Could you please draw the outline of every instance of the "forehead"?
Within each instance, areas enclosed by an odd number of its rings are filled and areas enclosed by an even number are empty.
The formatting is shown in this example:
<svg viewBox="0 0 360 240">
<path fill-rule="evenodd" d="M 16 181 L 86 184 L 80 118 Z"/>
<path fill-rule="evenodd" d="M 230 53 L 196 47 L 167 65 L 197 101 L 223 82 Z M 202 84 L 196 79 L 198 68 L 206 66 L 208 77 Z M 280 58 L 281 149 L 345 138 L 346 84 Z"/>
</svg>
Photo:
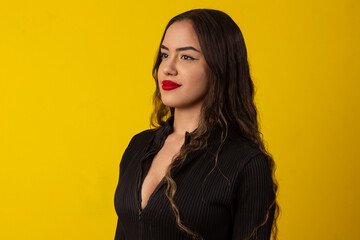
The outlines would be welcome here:
<svg viewBox="0 0 360 240">
<path fill-rule="evenodd" d="M 181 20 L 183 21 L 174 22 L 167 30 L 162 44 L 169 48 L 174 48 L 186 46 L 192 46 L 198 49 L 200 49 L 200 47 L 197 35 L 194 29 L 190 20 Z"/>
</svg>

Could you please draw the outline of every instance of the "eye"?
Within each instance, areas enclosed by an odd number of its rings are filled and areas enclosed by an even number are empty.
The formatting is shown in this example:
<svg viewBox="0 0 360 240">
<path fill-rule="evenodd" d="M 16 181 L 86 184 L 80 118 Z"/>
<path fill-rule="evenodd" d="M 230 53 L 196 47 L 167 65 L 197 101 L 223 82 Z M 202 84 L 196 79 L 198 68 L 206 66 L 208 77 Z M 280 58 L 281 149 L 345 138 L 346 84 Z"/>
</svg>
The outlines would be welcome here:
<svg viewBox="0 0 360 240">
<path fill-rule="evenodd" d="M 195 59 L 187 55 L 182 55 L 181 57 L 186 60 L 195 60 Z"/>
<path fill-rule="evenodd" d="M 160 53 L 160 57 L 161 59 L 168 56 L 166 53 Z"/>
</svg>

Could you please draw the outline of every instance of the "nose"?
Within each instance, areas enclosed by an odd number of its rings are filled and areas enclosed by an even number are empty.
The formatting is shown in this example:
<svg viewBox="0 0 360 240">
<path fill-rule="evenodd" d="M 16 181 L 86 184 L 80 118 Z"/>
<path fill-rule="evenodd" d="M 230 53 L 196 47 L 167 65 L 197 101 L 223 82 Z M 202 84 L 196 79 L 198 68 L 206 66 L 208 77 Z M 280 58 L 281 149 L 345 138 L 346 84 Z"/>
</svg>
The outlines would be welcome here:
<svg viewBox="0 0 360 240">
<path fill-rule="evenodd" d="M 162 63 L 163 67 L 163 73 L 166 75 L 175 75 L 177 74 L 176 59 L 174 58 L 168 58 L 168 60 L 167 58 L 165 62 L 164 59 Z"/>
</svg>

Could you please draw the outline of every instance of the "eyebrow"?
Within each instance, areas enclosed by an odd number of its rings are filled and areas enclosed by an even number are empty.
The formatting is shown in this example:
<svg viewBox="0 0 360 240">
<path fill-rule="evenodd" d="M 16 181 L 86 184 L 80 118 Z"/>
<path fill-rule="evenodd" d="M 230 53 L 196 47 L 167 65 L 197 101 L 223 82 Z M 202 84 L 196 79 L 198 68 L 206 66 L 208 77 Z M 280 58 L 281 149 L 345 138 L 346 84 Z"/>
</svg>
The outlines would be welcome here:
<svg viewBox="0 0 360 240">
<path fill-rule="evenodd" d="M 191 46 L 187 46 L 185 47 L 177 48 L 176 50 L 177 52 L 180 51 L 192 50 L 196 51 L 200 53 L 200 51 L 195 48 Z M 166 46 L 162 45 L 161 44 L 161 48 L 167 50 L 169 50 Z"/>
</svg>

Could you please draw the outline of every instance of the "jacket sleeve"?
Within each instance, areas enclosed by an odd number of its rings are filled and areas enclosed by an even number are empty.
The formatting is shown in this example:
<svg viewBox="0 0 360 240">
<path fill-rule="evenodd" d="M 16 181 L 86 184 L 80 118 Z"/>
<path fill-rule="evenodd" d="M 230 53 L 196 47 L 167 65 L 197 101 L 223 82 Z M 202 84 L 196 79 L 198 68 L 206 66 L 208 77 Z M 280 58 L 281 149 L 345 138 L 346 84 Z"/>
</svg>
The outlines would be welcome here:
<svg viewBox="0 0 360 240">
<path fill-rule="evenodd" d="M 260 153 L 247 162 L 239 176 L 240 178 L 239 188 L 237 190 L 237 197 L 235 205 L 235 210 L 232 240 L 238 240 L 249 239 L 248 238 L 256 227 L 260 225 L 265 219 L 267 211 L 275 197 L 273 190 L 273 184 L 270 169 L 268 165 L 264 154 Z M 254 235 L 250 239 L 264 240 L 269 240 L 271 235 L 271 230 L 273 222 L 275 208 L 273 205 L 269 212 L 268 220 L 263 226 L 259 227 Z"/>
<path fill-rule="evenodd" d="M 124 231 L 118 218 L 117 224 L 115 236 L 114 240 L 126 240 L 125 236 L 124 235 Z"/>
<path fill-rule="evenodd" d="M 135 136 L 133 136 L 125 150 L 122 157 L 120 162 L 120 166 L 119 177 L 123 175 L 126 168 L 129 162 L 129 157 L 132 156 L 133 152 L 134 152 L 134 148 Z"/>
<path fill-rule="evenodd" d="M 151 136 L 147 134 L 153 130 L 144 130 L 144 131 L 137 134 L 132 137 L 125 150 L 121 159 L 120 164 L 120 168 L 119 177 L 123 175 L 127 166 L 130 162 L 129 162 L 131 157 L 133 157 L 139 153 L 149 140 L 148 136 Z"/>
<path fill-rule="evenodd" d="M 123 175 L 127 166 L 129 163 L 130 155 L 131 157 L 135 150 L 134 143 L 136 138 L 136 134 L 135 136 L 133 136 L 125 150 L 122 156 L 119 167 L 120 168 L 119 170 L 118 185 L 120 181 L 120 179 Z M 123 226 L 122 228 L 121 222 L 118 217 L 115 235 L 115 240 L 125 240 L 124 231 Z M 117 197 L 119 197 L 117 193 L 118 189 L 118 186 L 117 186 L 114 199 L 114 204 L 116 208 Z"/>
</svg>

